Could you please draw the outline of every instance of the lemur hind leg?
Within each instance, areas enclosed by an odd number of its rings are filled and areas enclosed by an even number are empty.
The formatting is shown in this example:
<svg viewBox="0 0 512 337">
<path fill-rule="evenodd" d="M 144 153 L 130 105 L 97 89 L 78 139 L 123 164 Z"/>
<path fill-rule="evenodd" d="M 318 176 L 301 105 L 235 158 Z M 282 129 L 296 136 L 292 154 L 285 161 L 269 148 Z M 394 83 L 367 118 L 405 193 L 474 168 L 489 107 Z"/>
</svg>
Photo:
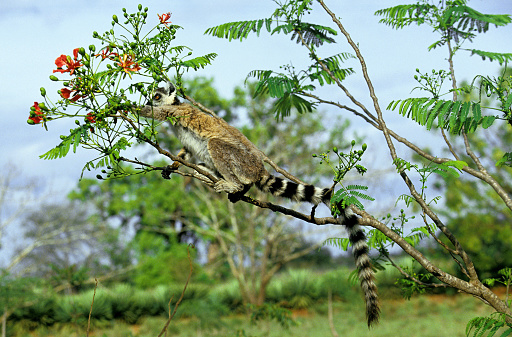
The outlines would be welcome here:
<svg viewBox="0 0 512 337">
<path fill-rule="evenodd" d="M 228 143 L 226 141 L 219 139 L 210 139 L 208 142 L 208 149 L 217 172 L 223 177 L 215 184 L 214 189 L 218 192 L 226 192 L 229 194 L 234 194 L 245 193 L 248 189 L 258 177 L 250 177 L 251 170 L 247 169 L 255 159 L 251 159 L 251 154 L 238 147 Z"/>
</svg>

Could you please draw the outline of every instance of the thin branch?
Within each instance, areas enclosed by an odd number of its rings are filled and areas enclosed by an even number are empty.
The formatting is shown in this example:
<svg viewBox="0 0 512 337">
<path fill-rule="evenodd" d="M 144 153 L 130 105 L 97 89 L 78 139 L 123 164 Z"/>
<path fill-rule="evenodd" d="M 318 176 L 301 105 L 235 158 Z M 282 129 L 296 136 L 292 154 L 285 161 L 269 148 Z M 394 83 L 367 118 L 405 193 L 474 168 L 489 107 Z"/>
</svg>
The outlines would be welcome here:
<svg viewBox="0 0 512 337">
<path fill-rule="evenodd" d="M 190 268 L 189 274 L 180 297 L 177 302 L 172 313 L 169 317 L 158 337 L 161 337 L 167 330 L 170 323 L 172 319 L 175 315 L 180 304 L 184 296 L 187 287 L 191 278 L 193 270 L 193 267 L 189 249 L 190 245 L 187 248 L 187 252 Z"/>
<path fill-rule="evenodd" d="M 339 337 L 339 335 L 336 330 L 334 324 L 333 314 L 332 299 L 332 291 L 330 287 L 328 290 L 328 320 L 331 333 L 333 337 Z"/>
<path fill-rule="evenodd" d="M 449 150 L 452 154 L 456 160 L 460 160 L 458 156 L 452 146 L 446 135 L 446 134 L 443 128 L 440 128 L 443 138 L 449 149 Z"/>
<path fill-rule="evenodd" d="M 416 283 L 425 287 L 432 288 L 445 288 L 450 287 L 446 284 L 444 283 L 426 283 L 409 274 L 398 265 L 388 256 L 385 256 L 388 260 L 393 266 L 395 268 L 405 277 L 410 280 Z"/>
<path fill-rule="evenodd" d="M 88 320 L 87 330 L 86 335 L 87 337 L 89 336 L 90 328 L 91 318 L 93 307 L 95 297 L 98 283 L 97 279 L 96 278 L 95 283 L 94 291 L 93 295 L 90 310 Z"/>
</svg>

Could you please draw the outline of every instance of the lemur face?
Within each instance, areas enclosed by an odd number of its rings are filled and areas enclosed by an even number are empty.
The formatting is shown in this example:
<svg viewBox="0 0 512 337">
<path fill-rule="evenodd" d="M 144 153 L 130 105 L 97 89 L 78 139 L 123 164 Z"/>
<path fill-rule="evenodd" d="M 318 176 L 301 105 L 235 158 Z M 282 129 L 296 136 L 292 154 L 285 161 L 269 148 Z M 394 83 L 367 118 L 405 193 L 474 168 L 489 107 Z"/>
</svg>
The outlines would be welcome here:
<svg viewBox="0 0 512 337">
<path fill-rule="evenodd" d="M 167 82 L 168 84 L 167 88 L 162 87 L 155 89 L 155 93 L 152 98 L 147 105 L 157 106 L 168 105 L 179 104 L 180 102 L 176 96 L 176 88 L 171 82 Z"/>
<path fill-rule="evenodd" d="M 156 106 L 168 105 L 179 104 L 179 101 L 176 96 L 176 89 L 172 83 L 168 81 L 168 87 L 166 88 L 162 87 L 155 89 L 155 92 L 152 98 L 147 105 Z"/>
</svg>

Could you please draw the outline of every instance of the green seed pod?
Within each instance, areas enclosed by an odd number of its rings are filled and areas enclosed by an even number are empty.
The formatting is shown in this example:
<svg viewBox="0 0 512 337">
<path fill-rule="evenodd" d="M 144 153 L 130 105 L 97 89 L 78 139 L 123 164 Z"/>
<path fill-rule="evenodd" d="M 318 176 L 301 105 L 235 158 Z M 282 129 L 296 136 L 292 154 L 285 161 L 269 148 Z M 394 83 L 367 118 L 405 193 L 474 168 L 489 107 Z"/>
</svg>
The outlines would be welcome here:
<svg viewBox="0 0 512 337">
<path fill-rule="evenodd" d="M 49 77 L 51 81 L 58 81 L 59 80 L 56 76 L 52 75 L 49 76 Z"/>
<path fill-rule="evenodd" d="M 40 90 L 41 94 L 43 97 L 46 96 L 46 91 L 44 87 L 41 87 Z"/>
</svg>

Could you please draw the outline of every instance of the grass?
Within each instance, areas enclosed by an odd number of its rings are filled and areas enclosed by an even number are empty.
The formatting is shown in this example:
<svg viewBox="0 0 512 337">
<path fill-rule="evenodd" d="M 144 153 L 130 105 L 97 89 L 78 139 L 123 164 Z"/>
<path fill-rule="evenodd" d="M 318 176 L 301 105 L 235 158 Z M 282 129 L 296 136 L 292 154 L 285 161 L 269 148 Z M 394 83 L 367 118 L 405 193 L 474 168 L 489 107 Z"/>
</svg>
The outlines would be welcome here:
<svg viewBox="0 0 512 337">
<path fill-rule="evenodd" d="M 360 336 L 376 337 L 383 336 L 421 336 L 450 337 L 465 336 L 465 326 L 470 319 L 476 316 L 485 316 L 492 312 L 491 308 L 469 296 L 459 294 L 454 296 L 443 296 L 439 295 L 415 297 L 409 301 L 396 299 L 384 299 L 381 304 L 382 312 L 380 324 L 371 330 L 366 327 L 362 299 L 355 299 L 349 302 L 334 302 L 334 325 L 339 335 L 355 337 Z M 207 313 L 202 318 L 179 318 L 171 322 L 167 336 L 191 337 L 204 336 L 263 336 L 270 337 L 287 336 L 302 337 L 331 336 L 327 316 L 327 304 L 314 304 L 311 308 L 294 311 L 293 315 L 297 324 L 287 330 L 282 328 L 277 322 L 262 322 L 251 326 L 248 316 L 237 314 L 219 318 L 209 317 Z M 162 316 L 141 318 L 135 326 L 119 320 L 101 324 L 91 324 L 94 328 L 90 336 L 103 337 L 150 337 L 158 336 L 167 318 Z M 59 324 L 49 327 L 35 327 L 19 322 L 9 328 L 8 336 L 31 337 L 35 336 L 64 337 L 85 336 L 86 324 L 80 325 L 75 323 Z M 243 329 L 246 335 L 236 334 Z"/>
</svg>

